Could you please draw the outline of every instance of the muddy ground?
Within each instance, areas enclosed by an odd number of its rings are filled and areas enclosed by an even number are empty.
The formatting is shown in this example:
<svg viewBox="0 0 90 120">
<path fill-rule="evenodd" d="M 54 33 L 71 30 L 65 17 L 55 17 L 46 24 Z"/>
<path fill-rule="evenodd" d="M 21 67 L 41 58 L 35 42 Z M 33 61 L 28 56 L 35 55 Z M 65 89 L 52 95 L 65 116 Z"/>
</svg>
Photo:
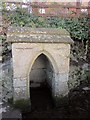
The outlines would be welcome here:
<svg viewBox="0 0 90 120">
<path fill-rule="evenodd" d="M 64 105 L 61 106 L 56 108 L 53 103 L 53 102 L 50 90 L 45 86 L 44 87 L 36 88 L 32 88 L 31 91 L 31 101 L 32 107 L 30 112 L 24 113 L 22 115 L 23 120 L 26 119 L 36 118 L 38 119 L 45 118 L 46 120 L 55 119 L 55 120 L 59 118 L 60 119 L 67 118 L 71 119 L 76 118 L 76 119 L 80 118 L 86 120 L 86 119 L 90 119 L 90 89 L 85 89 L 84 91 L 84 87 L 83 85 L 78 87 L 72 91 L 71 90 L 69 94 L 68 97 L 69 95 L 69 100 L 68 104 Z"/>
</svg>

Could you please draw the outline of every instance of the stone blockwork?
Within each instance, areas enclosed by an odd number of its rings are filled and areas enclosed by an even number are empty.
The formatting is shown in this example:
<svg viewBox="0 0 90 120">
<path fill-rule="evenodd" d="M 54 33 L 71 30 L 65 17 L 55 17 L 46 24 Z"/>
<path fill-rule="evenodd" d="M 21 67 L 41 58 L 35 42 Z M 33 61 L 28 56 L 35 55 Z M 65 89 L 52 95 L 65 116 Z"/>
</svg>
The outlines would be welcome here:
<svg viewBox="0 0 90 120">
<path fill-rule="evenodd" d="M 70 45 L 68 44 L 55 44 L 39 43 L 35 44 L 37 43 L 13 43 L 12 46 L 13 62 L 13 68 L 14 74 L 13 72 L 14 81 L 14 85 L 15 89 L 18 93 L 20 92 L 20 97 L 21 95 L 21 93 L 19 90 L 19 87 L 22 92 L 25 87 L 27 88 L 28 86 L 27 92 L 29 94 L 29 74 L 32 68 L 32 66 L 39 55 L 44 54 L 51 62 L 54 68 L 54 80 L 55 78 L 54 82 L 56 83 L 51 83 L 56 86 L 54 91 L 56 95 L 59 94 L 66 94 L 68 91 L 67 83 L 68 79 L 69 65 L 69 59 L 70 49 Z M 27 93 L 27 97 L 28 97 L 28 95 Z M 31 48 L 32 46 L 32 50 Z M 22 95 L 23 97 L 23 94 Z"/>
<path fill-rule="evenodd" d="M 52 93 L 54 97 L 58 97 L 65 96 L 68 92 L 68 85 L 67 85 L 69 73 L 69 67 L 70 47 L 70 43 L 74 43 L 73 42 L 70 38 L 68 32 L 64 30 L 54 29 L 41 29 L 35 28 L 37 29 L 18 28 L 14 28 L 10 27 L 8 33 L 7 38 L 7 42 L 11 42 L 12 44 L 12 48 L 13 68 L 13 84 L 14 92 L 13 97 L 15 101 L 21 99 L 29 99 L 30 97 L 30 81 L 32 81 L 32 79 L 36 81 L 36 79 L 37 78 L 33 77 L 37 75 L 35 74 L 39 66 L 41 75 L 38 74 L 37 79 L 40 77 L 41 77 L 38 82 L 40 82 L 42 78 L 42 74 L 43 76 L 43 80 L 48 79 L 48 83 L 50 84 L 52 91 Z M 41 55 L 44 55 L 45 58 L 40 58 Z M 42 64 L 43 62 L 44 60 L 44 64 Z M 44 66 L 44 70 L 42 70 L 43 68 Z M 47 74 L 46 76 L 44 75 Z"/>
</svg>

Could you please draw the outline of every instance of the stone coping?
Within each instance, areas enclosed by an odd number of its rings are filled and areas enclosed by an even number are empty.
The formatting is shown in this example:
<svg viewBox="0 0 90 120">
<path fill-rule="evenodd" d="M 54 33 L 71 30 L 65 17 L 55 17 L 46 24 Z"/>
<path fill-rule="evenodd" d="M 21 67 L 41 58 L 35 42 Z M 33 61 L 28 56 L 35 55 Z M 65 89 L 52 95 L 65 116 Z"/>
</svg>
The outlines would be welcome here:
<svg viewBox="0 0 90 120">
<path fill-rule="evenodd" d="M 7 36 L 7 41 L 5 42 L 18 43 L 16 42 L 22 43 L 20 42 L 24 42 L 28 43 L 26 42 L 33 43 L 69 43 L 69 44 L 73 43 L 72 38 L 71 40 L 70 35 L 65 29 L 55 28 L 38 28 L 22 27 L 14 27 L 10 26 L 8 29 Z"/>
</svg>

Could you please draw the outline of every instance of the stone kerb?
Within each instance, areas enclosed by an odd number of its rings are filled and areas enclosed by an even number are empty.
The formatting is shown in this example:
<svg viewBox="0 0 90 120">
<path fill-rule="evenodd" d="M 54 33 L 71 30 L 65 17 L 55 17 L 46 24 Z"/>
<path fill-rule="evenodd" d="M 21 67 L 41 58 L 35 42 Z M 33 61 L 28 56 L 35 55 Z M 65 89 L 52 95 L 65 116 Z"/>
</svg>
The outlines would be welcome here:
<svg viewBox="0 0 90 120">
<path fill-rule="evenodd" d="M 73 43 L 73 42 L 70 37 L 68 32 L 65 30 L 56 29 L 48 28 L 50 29 L 40 28 L 29 28 L 23 27 L 25 28 L 15 27 L 10 27 L 8 30 L 7 38 L 7 42 L 11 42 L 12 44 L 12 48 L 13 66 L 13 78 L 14 96 L 13 94 L 14 101 L 22 99 L 29 99 L 30 97 L 30 80 L 29 76 L 32 66 L 37 58 L 40 54 L 44 54 L 50 61 L 51 62 L 54 69 L 54 76 L 52 82 L 52 93 L 55 98 L 55 96 L 58 97 L 65 96 L 68 92 L 68 85 L 67 85 L 69 73 L 69 62 L 70 48 L 70 44 Z"/>
</svg>

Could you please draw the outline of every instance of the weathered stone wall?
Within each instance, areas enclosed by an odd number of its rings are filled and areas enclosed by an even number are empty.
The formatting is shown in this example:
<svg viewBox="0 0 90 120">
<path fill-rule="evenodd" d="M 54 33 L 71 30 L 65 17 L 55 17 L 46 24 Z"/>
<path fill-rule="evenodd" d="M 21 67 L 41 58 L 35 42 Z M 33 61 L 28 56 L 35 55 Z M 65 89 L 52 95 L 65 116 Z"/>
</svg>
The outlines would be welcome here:
<svg viewBox="0 0 90 120">
<path fill-rule="evenodd" d="M 13 43 L 12 45 L 13 69 L 13 75 L 14 97 L 15 101 L 16 99 L 29 98 L 30 95 L 29 90 L 30 85 L 29 84 L 29 75 L 31 71 L 32 66 L 37 58 L 40 54 L 45 54 L 48 58 L 53 66 L 54 70 L 54 77 L 53 75 L 54 80 L 52 84 L 52 90 L 54 95 L 57 96 L 63 95 L 67 94 L 68 90 L 67 81 L 68 81 L 69 65 L 69 60 L 70 46 L 69 44 L 59 43 L 40 43 Z"/>
<path fill-rule="evenodd" d="M 50 61 L 48 59 L 47 63 L 47 67 L 46 71 L 47 77 L 47 81 L 49 85 L 50 88 L 52 89 L 53 84 L 51 83 L 54 83 L 55 79 L 54 74 L 54 69 Z"/>
<path fill-rule="evenodd" d="M 87 71 L 88 71 L 90 70 L 89 66 L 88 68 L 89 65 L 85 59 L 86 58 L 85 56 L 85 52 L 83 48 L 81 49 L 80 45 L 79 47 L 80 44 L 78 43 L 77 45 L 73 44 L 71 48 L 71 53 L 70 58 L 71 56 L 70 65 L 70 74 L 68 83 L 69 85 L 69 89 L 75 88 L 77 86 L 82 82 L 88 81 L 87 75 Z M 6 102 L 7 100 L 7 99 L 12 97 L 12 91 L 13 93 L 12 84 L 12 60 L 9 62 L 7 62 L 3 64 L 1 64 L 0 70 L 2 70 L 0 77 L 0 81 L 1 79 L 0 83 L 2 86 L 2 82 L 4 86 L 3 87 L 3 97 L 1 93 L 1 95 Z M 40 68 L 41 68 L 45 67 L 47 68 L 45 68 L 47 73 L 46 72 L 46 76 L 45 79 L 47 76 L 48 80 L 47 82 L 48 82 L 51 87 L 52 85 L 52 80 L 56 80 L 54 78 L 53 68 L 54 69 L 51 63 L 52 62 L 47 61 L 49 60 L 45 60 L 41 58 L 37 59 L 35 60 L 37 60 L 36 65 L 34 63 L 36 62 L 32 63 L 34 64 L 34 68 L 32 65 L 32 69 L 34 69 L 35 70 L 33 74 L 34 74 L 35 77 L 36 69 L 38 68 L 38 64 Z M 88 72 L 88 76 L 89 76 L 89 72 Z M 78 57 L 79 54 L 79 59 Z M 1 90 L 2 92 L 2 87 Z M 44 62 L 46 61 L 46 63 Z M 47 67 L 46 66 L 47 64 Z"/>
</svg>

